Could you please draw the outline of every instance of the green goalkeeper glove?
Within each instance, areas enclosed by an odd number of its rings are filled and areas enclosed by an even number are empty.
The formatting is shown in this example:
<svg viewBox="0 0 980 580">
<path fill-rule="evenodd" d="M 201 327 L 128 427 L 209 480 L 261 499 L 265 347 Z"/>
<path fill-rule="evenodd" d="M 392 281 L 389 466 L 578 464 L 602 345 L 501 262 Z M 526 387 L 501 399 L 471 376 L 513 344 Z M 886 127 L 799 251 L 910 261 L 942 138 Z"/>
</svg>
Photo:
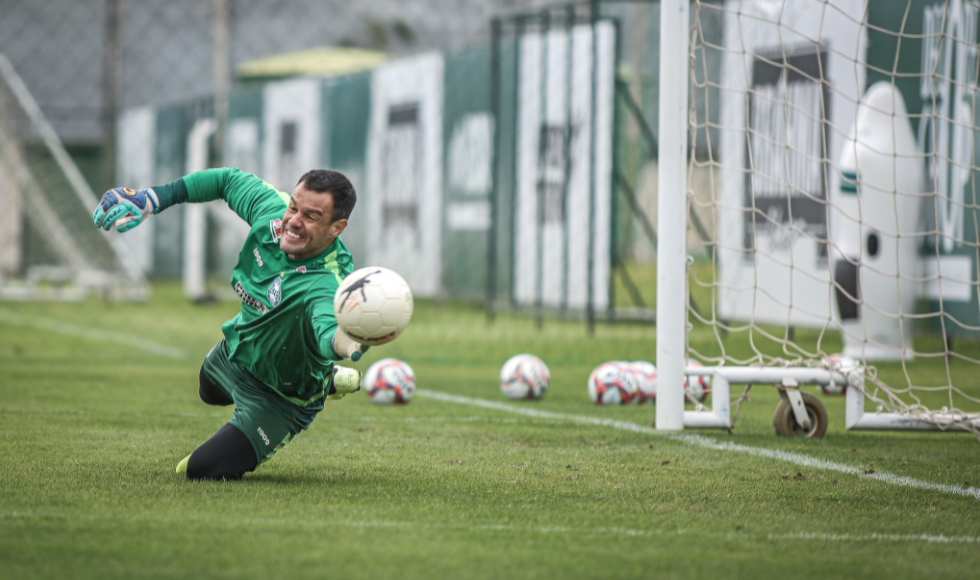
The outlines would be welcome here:
<svg viewBox="0 0 980 580">
<path fill-rule="evenodd" d="M 156 193 L 152 188 L 137 190 L 129 188 L 114 188 L 107 191 L 103 196 L 93 215 L 95 225 L 108 231 L 115 225 L 118 232 L 122 233 L 136 227 L 148 216 L 159 211 L 160 203 Z"/>
</svg>

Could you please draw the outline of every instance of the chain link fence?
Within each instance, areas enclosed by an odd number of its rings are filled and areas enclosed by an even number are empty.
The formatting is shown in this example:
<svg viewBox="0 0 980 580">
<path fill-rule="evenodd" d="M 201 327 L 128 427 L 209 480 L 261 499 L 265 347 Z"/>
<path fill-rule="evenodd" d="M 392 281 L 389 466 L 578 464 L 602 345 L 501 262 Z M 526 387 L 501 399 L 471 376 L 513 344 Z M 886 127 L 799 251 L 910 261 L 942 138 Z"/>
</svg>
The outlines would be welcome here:
<svg viewBox="0 0 980 580">
<path fill-rule="evenodd" d="M 428 0 L 420 1 L 374 0 L 358 3 L 324 0 L 3 0 L 0 4 L 0 51 L 10 60 L 65 143 L 71 146 L 103 143 L 107 125 L 116 112 L 127 107 L 169 104 L 195 98 L 211 98 L 215 89 L 216 29 L 227 28 L 226 67 L 230 76 L 239 65 L 274 54 L 327 46 L 355 47 L 383 51 L 393 58 L 428 51 L 452 51 L 489 42 L 489 20 L 494 16 L 547 3 L 540 0 Z"/>
<path fill-rule="evenodd" d="M 612 137 L 601 179 L 608 193 L 599 206 L 607 242 L 596 304 L 601 315 L 632 309 L 647 317 L 654 303 L 654 276 L 659 3 L 451 0 L 346 2 L 305 0 L 78 0 L 0 0 L 0 52 L 10 60 L 94 191 L 118 185 L 143 186 L 167 182 L 193 170 L 216 165 L 234 165 L 256 173 L 286 192 L 305 168 L 328 165 L 349 174 L 362 197 L 345 239 L 361 263 L 390 264 L 408 272 L 420 296 L 502 300 L 501 306 L 521 307 L 527 284 L 540 288 L 569 282 L 568 255 L 547 264 L 534 282 L 521 282 L 519 246 L 535 239 L 521 234 L 512 187 L 521 146 L 512 140 L 517 134 L 560 136 L 560 124 L 521 133 L 519 123 L 539 123 L 520 114 L 542 107 L 498 92 L 522 74 L 541 75 L 548 67 L 518 72 L 531 61 L 525 53 L 546 20 L 557 35 L 574 21 L 588 29 L 593 17 L 608 26 L 610 57 L 602 72 L 611 88 L 607 121 L 597 134 Z M 222 208 L 182 209 L 164 213 L 126 236 L 137 260 L 152 277 L 188 277 L 189 268 L 223 279 L 236 260 L 243 227 Z M 556 158 L 537 147 L 527 162 L 554 165 Z M 491 236 L 502 250 L 487 267 Z M 548 179 L 573 180 L 586 174 L 570 170 Z M 588 58 L 554 66 L 589 69 Z M 502 199 L 509 212 L 492 215 L 492 201 Z M 548 185 L 553 193 L 578 187 L 556 182 Z M 204 228 L 191 237 L 200 248 L 188 248 L 188 228 Z M 502 70 L 495 87 L 491 70 L 495 60 Z M 544 222 L 555 222 L 560 214 L 544 209 Z M 571 86 L 571 93 L 589 95 L 589 86 Z M 198 298 L 208 292 L 199 286 L 187 291 Z M 572 315 L 585 311 L 573 297 Z M 494 90 L 502 108 L 494 118 Z M 494 21 L 500 35 L 494 48 Z"/>
</svg>

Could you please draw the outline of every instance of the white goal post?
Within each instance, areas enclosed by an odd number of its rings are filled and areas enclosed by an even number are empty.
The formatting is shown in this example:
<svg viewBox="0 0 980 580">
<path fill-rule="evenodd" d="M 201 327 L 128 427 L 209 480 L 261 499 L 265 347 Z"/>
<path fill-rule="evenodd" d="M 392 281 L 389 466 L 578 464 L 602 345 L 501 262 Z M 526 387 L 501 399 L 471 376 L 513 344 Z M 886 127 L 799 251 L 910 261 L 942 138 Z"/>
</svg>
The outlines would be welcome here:
<svg viewBox="0 0 980 580">
<path fill-rule="evenodd" d="M 660 38 L 661 42 L 660 65 L 658 211 L 657 220 L 658 241 L 657 252 L 657 339 L 656 362 L 658 373 L 658 393 L 656 413 L 657 429 L 678 430 L 685 426 L 683 385 L 685 380 L 684 367 L 686 359 L 687 311 L 686 281 L 687 275 L 686 231 L 688 132 L 687 120 L 689 116 L 688 89 L 688 56 L 689 0 L 661 0 Z M 716 394 L 715 400 L 723 398 Z"/>
<path fill-rule="evenodd" d="M 876 0 L 783 0 L 776 2 L 661 0 L 660 9 L 659 141 L 657 283 L 657 429 L 732 428 L 731 384 L 777 386 L 794 424 L 809 428 L 820 400 L 799 390 L 804 386 L 822 386 L 824 392 L 845 394 L 846 429 L 980 431 L 980 357 L 972 352 L 980 337 L 980 217 L 975 183 L 980 183 L 980 141 L 978 5 L 963 0 L 888 2 Z M 695 374 L 712 380 L 712 409 L 685 410 L 685 384 Z M 690 214 L 710 215 L 717 227 L 709 238 L 691 222 Z M 699 247 L 687 247 L 691 230 L 698 230 Z M 710 191 L 690 191 L 689 182 L 704 183 Z"/>
</svg>

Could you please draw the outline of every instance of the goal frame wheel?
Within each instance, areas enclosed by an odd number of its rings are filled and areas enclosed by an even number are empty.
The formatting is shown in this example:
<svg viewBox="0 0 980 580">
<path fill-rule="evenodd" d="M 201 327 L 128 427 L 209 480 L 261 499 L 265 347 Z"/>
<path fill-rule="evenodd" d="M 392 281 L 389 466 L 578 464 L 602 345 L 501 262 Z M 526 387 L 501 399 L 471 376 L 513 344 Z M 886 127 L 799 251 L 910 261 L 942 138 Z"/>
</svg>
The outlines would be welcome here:
<svg viewBox="0 0 980 580">
<path fill-rule="evenodd" d="M 773 423 L 777 435 L 786 436 L 802 436 L 810 438 L 820 438 L 826 433 L 828 422 L 828 416 L 825 406 L 817 397 L 809 393 L 801 392 L 801 396 L 812 426 L 808 431 L 800 426 L 795 417 L 790 400 L 784 394 L 774 412 Z"/>
</svg>

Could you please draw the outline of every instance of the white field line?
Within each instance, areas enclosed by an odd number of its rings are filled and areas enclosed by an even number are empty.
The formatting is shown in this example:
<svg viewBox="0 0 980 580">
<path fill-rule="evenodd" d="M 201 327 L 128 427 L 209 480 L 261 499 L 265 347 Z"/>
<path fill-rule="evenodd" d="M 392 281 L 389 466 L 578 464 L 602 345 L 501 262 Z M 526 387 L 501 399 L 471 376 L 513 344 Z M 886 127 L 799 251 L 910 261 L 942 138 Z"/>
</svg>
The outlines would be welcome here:
<svg viewBox="0 0 980 580">
<path fill-rule="evenodd" d="M 213 518 L 208 516 L 139 514 L 128 515 L 106 514 L 79 514 L 68 516 L 62 513 L 39 511 L 16 511 L 0 512 L 0 520 L 72 520 L 132 522 L 181 523 L 201 523 L 215 525 L 251 526 L 317 529 L 341 527 L 368 528 L 399 528 L 445 530 L 477 530 L 513 532 L 558 533 L 586 534 L 644 536 L 680 535 L 688 532 L 682 529 L 670 531 L 658 530 L 642 530 L 616 527 L 610 528 L 583 529 L 564 526 L 516 526 L 508 524 L 438 523 L 428 523 L 380 520 L 339 520 L 323 519 L 305 520 L 272 518 L 228 517 Z"/>
<path fill-rule="evenodd" d="M 701 435 L 663 432 L 650 427 L 629 422 L 550 412 L 509 404 L 461 396 L 435 391 L 419 389 L 415 394 L 444 402 L 474 406 L 543 419 L 558 420 L 593 426 L 602 426 L 649 435 L 659 436 L 693 445 L 717 450 L 738 452 L 756 456 L 770 458 L 804 467 L 838 472 L 870 479 L 889 484 L 969 497 L 980 501 L 980 488 L 972 487 L 964 487 L 933 483 L 879 471 L 873 473 L 865 474 L 863 469 L 845 464 L 816 458 L 797 453 L 749 446 L 730 442 L 722 442 Z"/>
<path fill-rule="evenodd" d="M 46 318 L 22 315 L 5 309 L 0 308 L 0 322 L 22 327 L 33 328 L 81 338 L 126 345 L 156 355 L 174 359 L 187 358 L 187 353 L 180 349 L 159 344 L 152 341 L 129 335 L 97 329 L 79 327 L 66 322 Z"/>
<path fill-rule="evenodd" d="M 272 518 L 230 518 L 226 517 L 214 518 L 206 516 L 138 514 L 126 515 L 89 513 L 68 516 L 63 513 L 28 511 L 0 512 L 0 521 L 7 520 L 110 521 L 122 524 L 138 522 L 173 524 L 203 524 L 217 526 L 252 526 L 266 528 L 280 528 L 318 530 L 342 527 L 378 529 L 389 528 L 403 528 L 409 530 L 452 530 L 550 534 L 573 534 L 577 537 L 588 537 L 617 535 L 621 536 L 648 537 L 652 536 L 665 537 L 692 534 L 705 537 L 704 530 L 677 529 L 673 530 L 651 529 L 646 530 L 617 527 L 587 529 L 564 526 L 518 526 L 507 524 L 442 523 L 438 524 L 379 520 L 304 520 Z M 880 534 L 876 533 L 860 535 L 840 534 L 792 533 L 779 535 L 769 534 L 767 540 L 850 542 L 935 543 L 948 544 L 980 544 L 980 537 L 918 534 Z M 749 533 L 723 532 L 725 537 L 754 536 Z"/>
<path fill-rule="evenodd" d="M 916 542 L 949 544 L 956 543 L 980 543 L 980 537 L 968 536 L 954 536 L 919 534 L 879 534 L 875 533 L 862 535 L 841 534 L 796 533 L 792 534 L 769 535 L 768 540 L 809 540 L 839 542 L 866 542 L 871 541 L 894 542 Z"/>
</svg>

